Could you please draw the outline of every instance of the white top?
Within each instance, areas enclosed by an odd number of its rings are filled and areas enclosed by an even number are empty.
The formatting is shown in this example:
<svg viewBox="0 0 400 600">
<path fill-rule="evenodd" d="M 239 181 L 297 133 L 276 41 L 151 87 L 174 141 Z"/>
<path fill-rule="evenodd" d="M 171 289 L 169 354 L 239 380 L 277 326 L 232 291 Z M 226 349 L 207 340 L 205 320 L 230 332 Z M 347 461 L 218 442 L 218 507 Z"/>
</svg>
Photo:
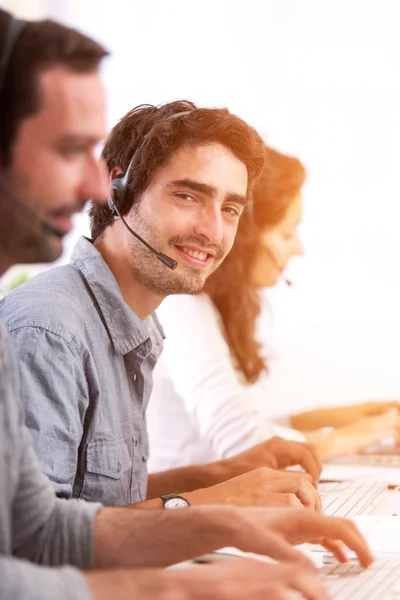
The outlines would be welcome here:
<svg viewBox="0 0 400 600">
<path fill-rule="evenodd" d="M 155 472 L 188 465 L 209 462 L 231 456 L 275 435 L 301 441 L 305 439 L 300 432 L 277 424 L 269 419 L 267 413 L 269 399 L 267 375 L 262 375 L 255 384 L 246 384 L 240 372 L 235 369 L 227 342 L 224 337 L 219 314 L 207 295 L 202 294 L 197 296 L 171 296 L 164 300 L 157 313 L 166 334 L 163 352 L 154 370 L 154 385 L 147 411 L 147 420 L 150 442 L 149 472 Z"/>
</svg>

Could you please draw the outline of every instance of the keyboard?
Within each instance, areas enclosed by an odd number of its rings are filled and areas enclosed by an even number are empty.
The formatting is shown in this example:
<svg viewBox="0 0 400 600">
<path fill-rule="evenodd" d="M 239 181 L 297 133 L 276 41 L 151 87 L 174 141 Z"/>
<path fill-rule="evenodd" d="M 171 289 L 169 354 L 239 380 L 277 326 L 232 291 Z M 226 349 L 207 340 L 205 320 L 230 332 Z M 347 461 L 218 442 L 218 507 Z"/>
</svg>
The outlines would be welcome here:
<svg viewBox="0 0 400 600">
<path fill-rule="evenodd" d="M 366 570 L 362 569 L 357 562 L 351 562 L 344 564 L 334 563 L 330 565 L 323 566 L 320 571 L 323 580 L 333 599 L 334 600 L 400 600 L 400 559 L 382 559 L 376 561 Z"/>
<path fill-rule="evenodd" d="M 337 457 L 326 462 L 332 464 L 351 465 L 370 466 L 400 468 L 400 455 L 394 454 L 383 455 L 373 454 L 366 454 L 364 455 L 353 455 Z"/>
<path fill-rule="evenodd" d="M 383 492 L 387 490 L 387 485 L 383 483 L 370 481 L 355 480 L 353 481 L 329 482 L 319 484 L 318 489 L 322 501 L 324 513 L 330 516 L 345 517 L 349 517 L 366 514 L 372 509 L 373 503 L 379 496 Z"/>
</svg>

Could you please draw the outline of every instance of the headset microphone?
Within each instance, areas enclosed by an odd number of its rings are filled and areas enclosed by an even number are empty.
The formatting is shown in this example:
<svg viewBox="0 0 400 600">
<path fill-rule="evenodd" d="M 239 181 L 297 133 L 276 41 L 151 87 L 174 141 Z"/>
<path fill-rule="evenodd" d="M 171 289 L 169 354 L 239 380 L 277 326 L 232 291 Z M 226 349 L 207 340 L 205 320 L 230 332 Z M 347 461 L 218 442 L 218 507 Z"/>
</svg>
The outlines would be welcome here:
<svg viewBox="0 0 400 600">
<path fill-rule="evenodd" d="M 279 271 L 281 273 L 280 277 L 282 277 L 284 282 L 288 287 L 292 287 L 292 281 L 288 279 L 282 275 L 281 271 L 281 267 L 272 251 L 266 246 L 264 246 L 263 250 L 267 253 L 270 259 L 275 265 Z"/>
<path fill-rule="evenodd" d="M 151 252 L 155 254 L 158 260 L 159 260 L 168 267 L 172 270 L 176 269 L 178 264 L 175 260 L 160 252 L 159 252 L 143 239 L 140 235 L 133 231 L 121 214 L 111 197 L 109 197 L 108 202 L 109 208 L 118 215 L 126 229 L 137 239 L 148 248 Z"/>
<path fill-rule="evenodd" d="M 66 235 L 66 232 L 54 224 L 53 224 L 46 220 L 42 217 L 32 208 L 28 205 L 18 196 L 7 187 L 0 179 L 0 190 L 6 195 L 15 203 L 25 211 L 27 219 L 34 219 L 41 226 L 43 231 L 51 234 L 57 237 L 62 238 Z M 14 207 L 13 202 L 10 206 Z"/>
</svg>

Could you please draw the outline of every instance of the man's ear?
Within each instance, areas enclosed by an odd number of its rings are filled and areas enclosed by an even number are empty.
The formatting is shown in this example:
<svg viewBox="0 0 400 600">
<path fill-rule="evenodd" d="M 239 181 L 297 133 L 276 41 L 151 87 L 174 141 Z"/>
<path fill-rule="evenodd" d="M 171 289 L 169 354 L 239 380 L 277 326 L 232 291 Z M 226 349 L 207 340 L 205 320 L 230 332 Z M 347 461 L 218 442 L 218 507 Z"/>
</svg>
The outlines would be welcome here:
<svg viewBox="0 0 400 600">
<path fill-rule="evenodd" d="M 116 177 L 119 175 L 124 173 L 124 171 L 119 167 L 115 167 L 111 170 L 109 178 L 110 183 L 115 177 Z"/>
</svg>

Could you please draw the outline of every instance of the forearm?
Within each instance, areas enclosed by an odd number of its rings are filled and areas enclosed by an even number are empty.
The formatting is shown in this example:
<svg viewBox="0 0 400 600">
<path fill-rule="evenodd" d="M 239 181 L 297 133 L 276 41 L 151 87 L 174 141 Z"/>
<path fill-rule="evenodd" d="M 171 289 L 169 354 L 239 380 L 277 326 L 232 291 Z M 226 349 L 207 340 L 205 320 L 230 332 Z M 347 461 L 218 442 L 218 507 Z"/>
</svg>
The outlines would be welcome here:
<svg viewBox="0 0 400 600">
<path fill-rule="evenodd" d="M 201 507 L 176 510 L 132 510 L 124 508 L 106 508 L 96 516 L 94 531 L 94 568 L 127 567 L 164 567 L 214 550 L 220 547 L 234 545 L 235 538 L 233 533 L 235 524 L 229 516 L 231 507 Z"/>
<path fill-rule="evenodd" d="M 363 447 L 363 443 L 358 443 L 357 436 L 353 435 L 351 430 L 352 426 L 343 427 L 338 430 L 332 431 L 328 433 L 318 432 L 311 432 L 306 435 L 307 439 L 316 446 L 318 453 L 322 462 L 344 454 L 356 452 Z"/>
<path fill-rule="evenodd" d="M 52 568 L 35 565 L 29 562 L 6 556 L 0 556 L 0 598 L 4 599 L 23 600 L 92 600 L 92 594 L 83 574 L 71 567 Z"/>
<path fill-rule="evenodd" d="M 333 423 L 343 424 L 340 415 L 340 408 L 333 409 L 331 408 L 326 408 L 322 409 L 317 409 L 296 414 L 290 416 L 290 426 L 300 431 L 309 432 L 323 428 L 333 426 Z M 343 415 L 344 422 L 346 422 L 346 416 Z"/>
<path fill-rule="evenodd" d="M 224 459 L 212 463 L 200 465 L 194 465 L 180 468 L 158 473 L 154 473 L 149 476 L 148 483 L 148 499 L 156 498 L 162 495 L 173 493 L 179 493 L 188 492 L 216 485 L 231 478 L 243 473 L 239 466 L 232 459 Z"/>
</svg>

